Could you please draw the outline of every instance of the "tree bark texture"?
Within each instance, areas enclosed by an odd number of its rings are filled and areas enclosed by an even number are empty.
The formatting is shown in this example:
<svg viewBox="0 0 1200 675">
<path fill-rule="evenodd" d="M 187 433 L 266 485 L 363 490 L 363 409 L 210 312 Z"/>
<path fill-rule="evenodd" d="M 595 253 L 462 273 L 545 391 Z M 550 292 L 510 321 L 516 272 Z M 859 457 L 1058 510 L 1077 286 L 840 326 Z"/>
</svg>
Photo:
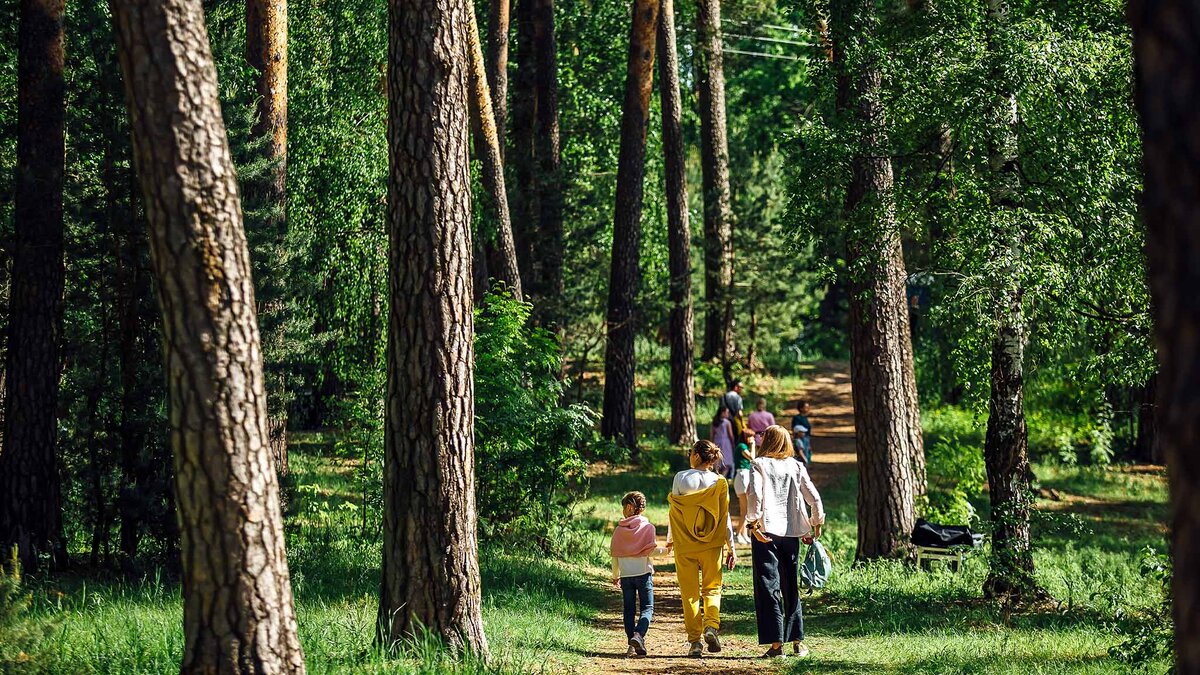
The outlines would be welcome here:
<svg viewBox="0 0 1200 675">
<path fill-rule="evenodd" d="M 389 189 L 390 293 L 385 436 L 383 576 L 378 626 L 380 639 L 387 645 L 427 630 L 441 637 L 452 649 L 488 653 L 482 622 L 474 484 L 473 321 L 471 299 L 471 211 L 468 157 L 468 30 L 476 30 L 466 0 L 391 0 L 389 35 Z"/>
<path fill-rule="evenodd" d="M 134 155 L 147 213 L 152 266 L 157 281 L 168 388 L 171 443 L 175 459 L 177 513 L 181 530 L 185 641 L 182 673 L 304 673 L 305 665 L 297 634 L 279 501 L 279 485 L 270 454 L 263 369 L 250 262 L 236 179 L 219 104 L 217 79 L 200 0 L 114 0 L 112 7 L 133 135 Z"/>
<path fill-rule="evenodd" d="M 705 327 L 702 355 L 703 360 L 718 359 L 728 372 L 734 356 L 733 271 L 732 215 L 728 165 L 729 161 L 722 43 L 720 19 L 720 0 L 698 0 L 696 4 L 696 82 L 699 95 L 701 135 L 702 186 L 704 207 Z"/>
<path fill-rule="evenodd" d="M 557 55 L 555 33 L 554 0 L 533 0 L 536 106 L 534 141 L 537 166 L 537 200 L 539 211 L 534 268 L 538 270 L 536 293 L 540 300 L 535 305 L 535 317 L 541 325 L 561 327 L 562 316 L 564 227 L 563 222 L 563 187 L 558 106 Z"/>
<path fill-rule="evenodd" d="M 537 225 L 540 215 L 537 198 L 538 188 L 536 173 L 535 129 L 537 108 L 535 32 L 535 9 L 533 0 L 516 0 L 516 71 L 513 81 L 511 115 L 512 153 L 506 158 L 512 168 L 515 185 L 510 186 L 510 207 L 521 278 L 527 281 L 526 293 L 535 294 L 538 275 L 533 268 L 534 262 L 533 246 L 537 235 Z"/>
<path fill-rule="evenodd" d="M 690 446 L 696 439 L 694 363 L 693 314 L 691 291 L 690 229 L 684 143 L 681 124 L 682 112 L 673 0 L 662 0 L 657 31 L 657 49 L 659 54 L 660 94 L 668 223 L 669 287 L 670 315 L 671 413 L 669 436 L 672 443 Z"/>
<path fill-rule="evenodd" d="M 494 242 L 488 242 L 494 253 L 488 257 L 487 273 L 504 282 L 516 299 L 523 298 L 523 293 L 512 228 L 505 183 L 504 168 L 497 125 L 493 113 L 494 108 L 489 90 L 485 63 L 476 25 L 473 4 L 467 3 L 471 21 L 467 28 L 470 88 L 469 107 L 475 122 L 476 153 L 482 163 L 482 181 L 492 200 L 497 229 Z"/>
<path fill-rule="evenodd" d="M 660 0 L 634 0 L 633 6 L 620 142 L 611 267 L 608 302 L 602 434 L 632 449 L 636 447 L 634 390 L 635 376 L 636 295 L 640 280 L 639 257 L 645 152 Z"/>
<path fill-rule="evenodd" d="M 495 125 L 500 142 L 501 158 L 504 154 L 503 140 L 506 136 L 507 122 L 508 71 L 510 20 L 510 0 L 489 0 L 489 14 L 487 56 L 487 76 L 493 108 Z"/>
<path fill-rule="evenodd" d="M 858 560 L 905 555 L 915 518 L 915 500 L 925 476 L 917 476 L 915 457 L 923 455 L 905 288 L 906 279 L 900 236 L 896 224 L 892 168 L 889 155 L 884 110 L 881 102 L 882 76 L 878 65 L 861 53 L 848 60 L 849 50 L 863 50 L 877 21 L 873 0 L 839 0 L 831 4 L 834 64 L 838 79 L 837 111 L 855 128 L 858 137 L 844 209 L 848 267 L 853 271 L 848 281 L 852 387 L 860 474 L 858 502 Z"/>
<path fill-rule="evenodd" d="M 40 553 L 53 553 L 56 566 L 66 565 L 66 550 L 62 535 L 62 510 L 56 446 L 58 398 L 61 370 L 62 310 L 64 283 L 64 241 L 63 196 L 65 152 L 64 137 L 65 100 L 63 70 L 64 65 L 63 0 L 21 0 L 18 31 L 17 172 L 14 199 L 14 229 L 7 343 L 4 446 L 0 456 L 0 548 L 7 552 L 13 543 L 19 546 L 22 563 L 33 570 Z"/>
<path fill-rule="evenodd" d="M 1145 186 L 1141 206 L 1147 229 L 1147 256 L 1159 360 L 1159 432 L 1168 468 L 1172 509 L 1173 600 L 1176 670 L 1180 675 L 1200 674 L 1200 451 L 1200 308 L 1200 187 L 1200 151 L 1194 140 L 1200 133 L 1200 60 L 1195 49 L 1200 39 L 1200 5 L 1182 0 L 1131 0 L 1127 8 L 1134 40 L 1136 102 L 1143 129 Z"/>
<path fill-rule="evenodd" d="M 246 0 L 245 18 L 246 26 L 246 62 L 257 72 L 256 89 L 258 96 L 256 120 L 251 132 L 255 137 L 268 137 L 262 151 L 263 158 L 272 164 L 271 175 L 265 185 L 254 187 L 262 192 L 259 197 L 275 211 L 267 223 L 272 240 L 282 240 L 286 231 L 287 101 L 288 32 L 287 0 Z M 271 414 L 268 424 L 270 444 L 277 472 L 284 476 L 289 472 L 287 440 L 287 413 L 285 404 L 276 402 L 268 407 Z M 279 372 L 269 379 L 270 397 L 285 396 L 278 388 L 286 387 L 286 378 Z M 262 312 L 281 311 L 275 306 L 284 304 L 277 299 L 267 297 Z M 265 322 L 268 341 L 272 338 L 272 329 L 283 331 L 279 321 Z"/>
</svg>

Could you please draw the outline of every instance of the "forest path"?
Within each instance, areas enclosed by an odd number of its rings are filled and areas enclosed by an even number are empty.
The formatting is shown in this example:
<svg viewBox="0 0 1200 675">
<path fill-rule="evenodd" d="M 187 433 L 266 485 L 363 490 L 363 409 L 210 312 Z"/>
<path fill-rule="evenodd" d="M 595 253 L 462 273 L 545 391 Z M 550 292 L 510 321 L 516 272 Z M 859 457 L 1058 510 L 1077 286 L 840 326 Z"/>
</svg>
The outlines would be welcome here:
<svg viewBox="0 0 1200 675">
<path fill-rule="evenodd" d="M 627 642 L 624 633 L 620 592 L 607 594 L 608 601 L 597 617 L 595 626 L 607 635 L 596 653 L 589 655 L 580 672 L 612 674 L 723 673 L 760 673 L 778 671 L 783 663 L 756 660 L 765 650 L 757 644 L 749 579 L 750 551 L 748 546 L 738 546 L 740 578 L 730 581 L 738 572 L 727 574 L 722 607 L 722 653 L 705 655 L 700 659 L 688 658 L 681 599 L 673 563 L 669 561 L 657 565 L 654 577 L 654 618 L 647 639 L 648 657 L 626 658 Z M 789 408 L 776 412 L 778 421 L 785 426 L 796 412 L 795 401 L 799 398 L 807 399 L 813 408 L 809 417 L 814 426 L 812 476 L 819 490 L 851 478 L 856 470 L 853 412 L 848 364 L 844 362 L 818 362 L 801 375 L 806 379 L 800 389 L 779 391 L 776 395 L 786 397 Z M 665 547 L 665 538 L 660 536 L 659 543 Z M 748 404 L 755 398 L 747 396 Z"/>
</svg>

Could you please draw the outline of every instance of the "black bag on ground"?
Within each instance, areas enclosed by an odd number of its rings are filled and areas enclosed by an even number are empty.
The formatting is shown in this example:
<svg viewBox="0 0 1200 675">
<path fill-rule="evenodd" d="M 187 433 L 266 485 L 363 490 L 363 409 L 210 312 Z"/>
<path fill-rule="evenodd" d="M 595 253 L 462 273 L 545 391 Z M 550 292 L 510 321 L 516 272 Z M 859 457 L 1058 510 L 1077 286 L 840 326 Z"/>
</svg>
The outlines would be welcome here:
<svg viewBox="0 0 1200 675">
<path fill-rule="evenodd" d="M 929 522 L 923 519 L 918 519 L 911 538 L 912 544 L 918 546 L 941 548 L 949 548 L 953 546 L 975 546 L 975 539 L 967 526 L 943 525 Z"/>
</svg>

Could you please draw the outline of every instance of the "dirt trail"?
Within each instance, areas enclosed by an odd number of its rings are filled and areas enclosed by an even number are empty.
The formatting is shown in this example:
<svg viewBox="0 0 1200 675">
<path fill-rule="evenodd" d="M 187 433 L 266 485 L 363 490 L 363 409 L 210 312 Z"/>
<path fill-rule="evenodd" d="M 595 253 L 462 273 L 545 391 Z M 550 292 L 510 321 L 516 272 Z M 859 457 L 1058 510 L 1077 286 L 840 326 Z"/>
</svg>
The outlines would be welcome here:
<svg viewBox="0 0 1200 675">
<path fill-rule="evenodd" d="M 687 645 L 683 623 L 681 599 L 673 564 L 662 564 L 655 575 L 655 613 L 647 644 L 650 655 L 642 658 L 625 658 L 627 643 L 624 632 L 619 594 L 612 594 L 610 603 L 598 617 L 596 626 L 609 636 L 597 652 L 588 658 L 580 672 L 613 674 L 620 673 L 751 673 L 772 672 L 782 665 L 778 662 L 764 662 L 756 659 L 765 650 L 757 644 L 752 622 L 746 633 L 722 635 L 723 651 L 718 654 L 706 653 L 702 659 L 686 658 Z M 777 419 L 785 425 L 796 412 L 794 405 L 797 398 L 806 398 L 812 406 L 810 418 L 814 428 L 812 476 L 818 486 L 833 484 L 853 474 L 855 467 L 854 427 L 848 367 L 844 362 L 821 362 L 811 367 L 801 391 L 782 391 L 790 407 L 776 412 Z M 749 547 L 738 546 L 739 566 L 751 564 Z M 746 612 L 746 607 L 734 606 L 726 597 L 723 616 L 729 616 L 733 611 Z M 746 603 L 744 596 L 732 601 L 740 605 Z M 666 541 L 660 537 L 660 546 Z"/>
</svg>

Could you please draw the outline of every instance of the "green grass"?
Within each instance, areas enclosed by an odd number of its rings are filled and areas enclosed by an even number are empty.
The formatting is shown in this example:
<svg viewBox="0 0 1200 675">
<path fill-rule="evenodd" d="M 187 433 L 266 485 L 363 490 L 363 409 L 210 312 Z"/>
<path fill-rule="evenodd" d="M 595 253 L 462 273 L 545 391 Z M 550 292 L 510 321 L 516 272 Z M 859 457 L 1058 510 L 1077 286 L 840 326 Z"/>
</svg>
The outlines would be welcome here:
<svg viewBox="0 0 1200 675">
<path fill-rule="evenodd" d="M 1131 670 L 1107 653 L 1160 600 L 1157 586 L 1139 573 L 1139 554 L 1145 547 L 1166 550 L 1166 483 L 1163 475 L 1125 468 L 1036 466 L 1038 485 L 1058 499 L 1040 499 L 1034 525 L 1038 581 L 1055 597 L 1052 603 L 1015 612 L 981 598 L 987 552 L 976 554 L 958 575 L 941 569 L 920 573 L 896 561 L 852 566 L 855 543 L 855 478 L 820 487 L 830 516 L 825 542 L 833 557 L 834 573 L 827 588 L 803 599 L 811 659 L 789 665 L 796 673 L 1111 673 Z M 491 543 L 481 549 L 485 624 L 494 658 L 491 664 L 452 661 L 431 641 L 416 641 L 400 655 L 384 655 L 372 646 L 380 568 L 377 523 L 369 518 L 362 533 L 361 486 L 352 460 L 330 458 L 321 443 L 301 443 L 291 458 L 297 486 L 289 508 L 288 545 L 302 641 L 311 673 L 584 672 L 584 661 L 606 637 L 594 624 L 597 613 L 615 608 L 618 598 L 606 584 L 607 534 L 620 515 L 620 496 L 633 489 L 647 494 L 649 518 L 661 525 L 667 520 L 666 496 L 672 473 L 686 465 L 682 451 L 652 437 L 644 448 L 644 468 L 608 472 L 594 478 L 588 496 L 575 507 L 568 560 L 556 560 Z M 177 581 L 160 574 L 129 582 L 82 570 L 72 575 L 28 583 L 32 604 L 17 623 L 0 629 L 0 673 L 176 673 L 182 648 L 180 593 Z M 754 623 L 749 564 L 725 575 L 724 632 L 752 636 Z M 640 415 L 664 425 L 665 407 L 649 395 Z M 793 391 L 798 381 L 767 382 L 774 391 Z M 1167 663 L 1148 663 L 1148 672 L 1165 672 Z M 987 518 L 986 497 L 975 501 L 982 517 Z"/>
</svg>

